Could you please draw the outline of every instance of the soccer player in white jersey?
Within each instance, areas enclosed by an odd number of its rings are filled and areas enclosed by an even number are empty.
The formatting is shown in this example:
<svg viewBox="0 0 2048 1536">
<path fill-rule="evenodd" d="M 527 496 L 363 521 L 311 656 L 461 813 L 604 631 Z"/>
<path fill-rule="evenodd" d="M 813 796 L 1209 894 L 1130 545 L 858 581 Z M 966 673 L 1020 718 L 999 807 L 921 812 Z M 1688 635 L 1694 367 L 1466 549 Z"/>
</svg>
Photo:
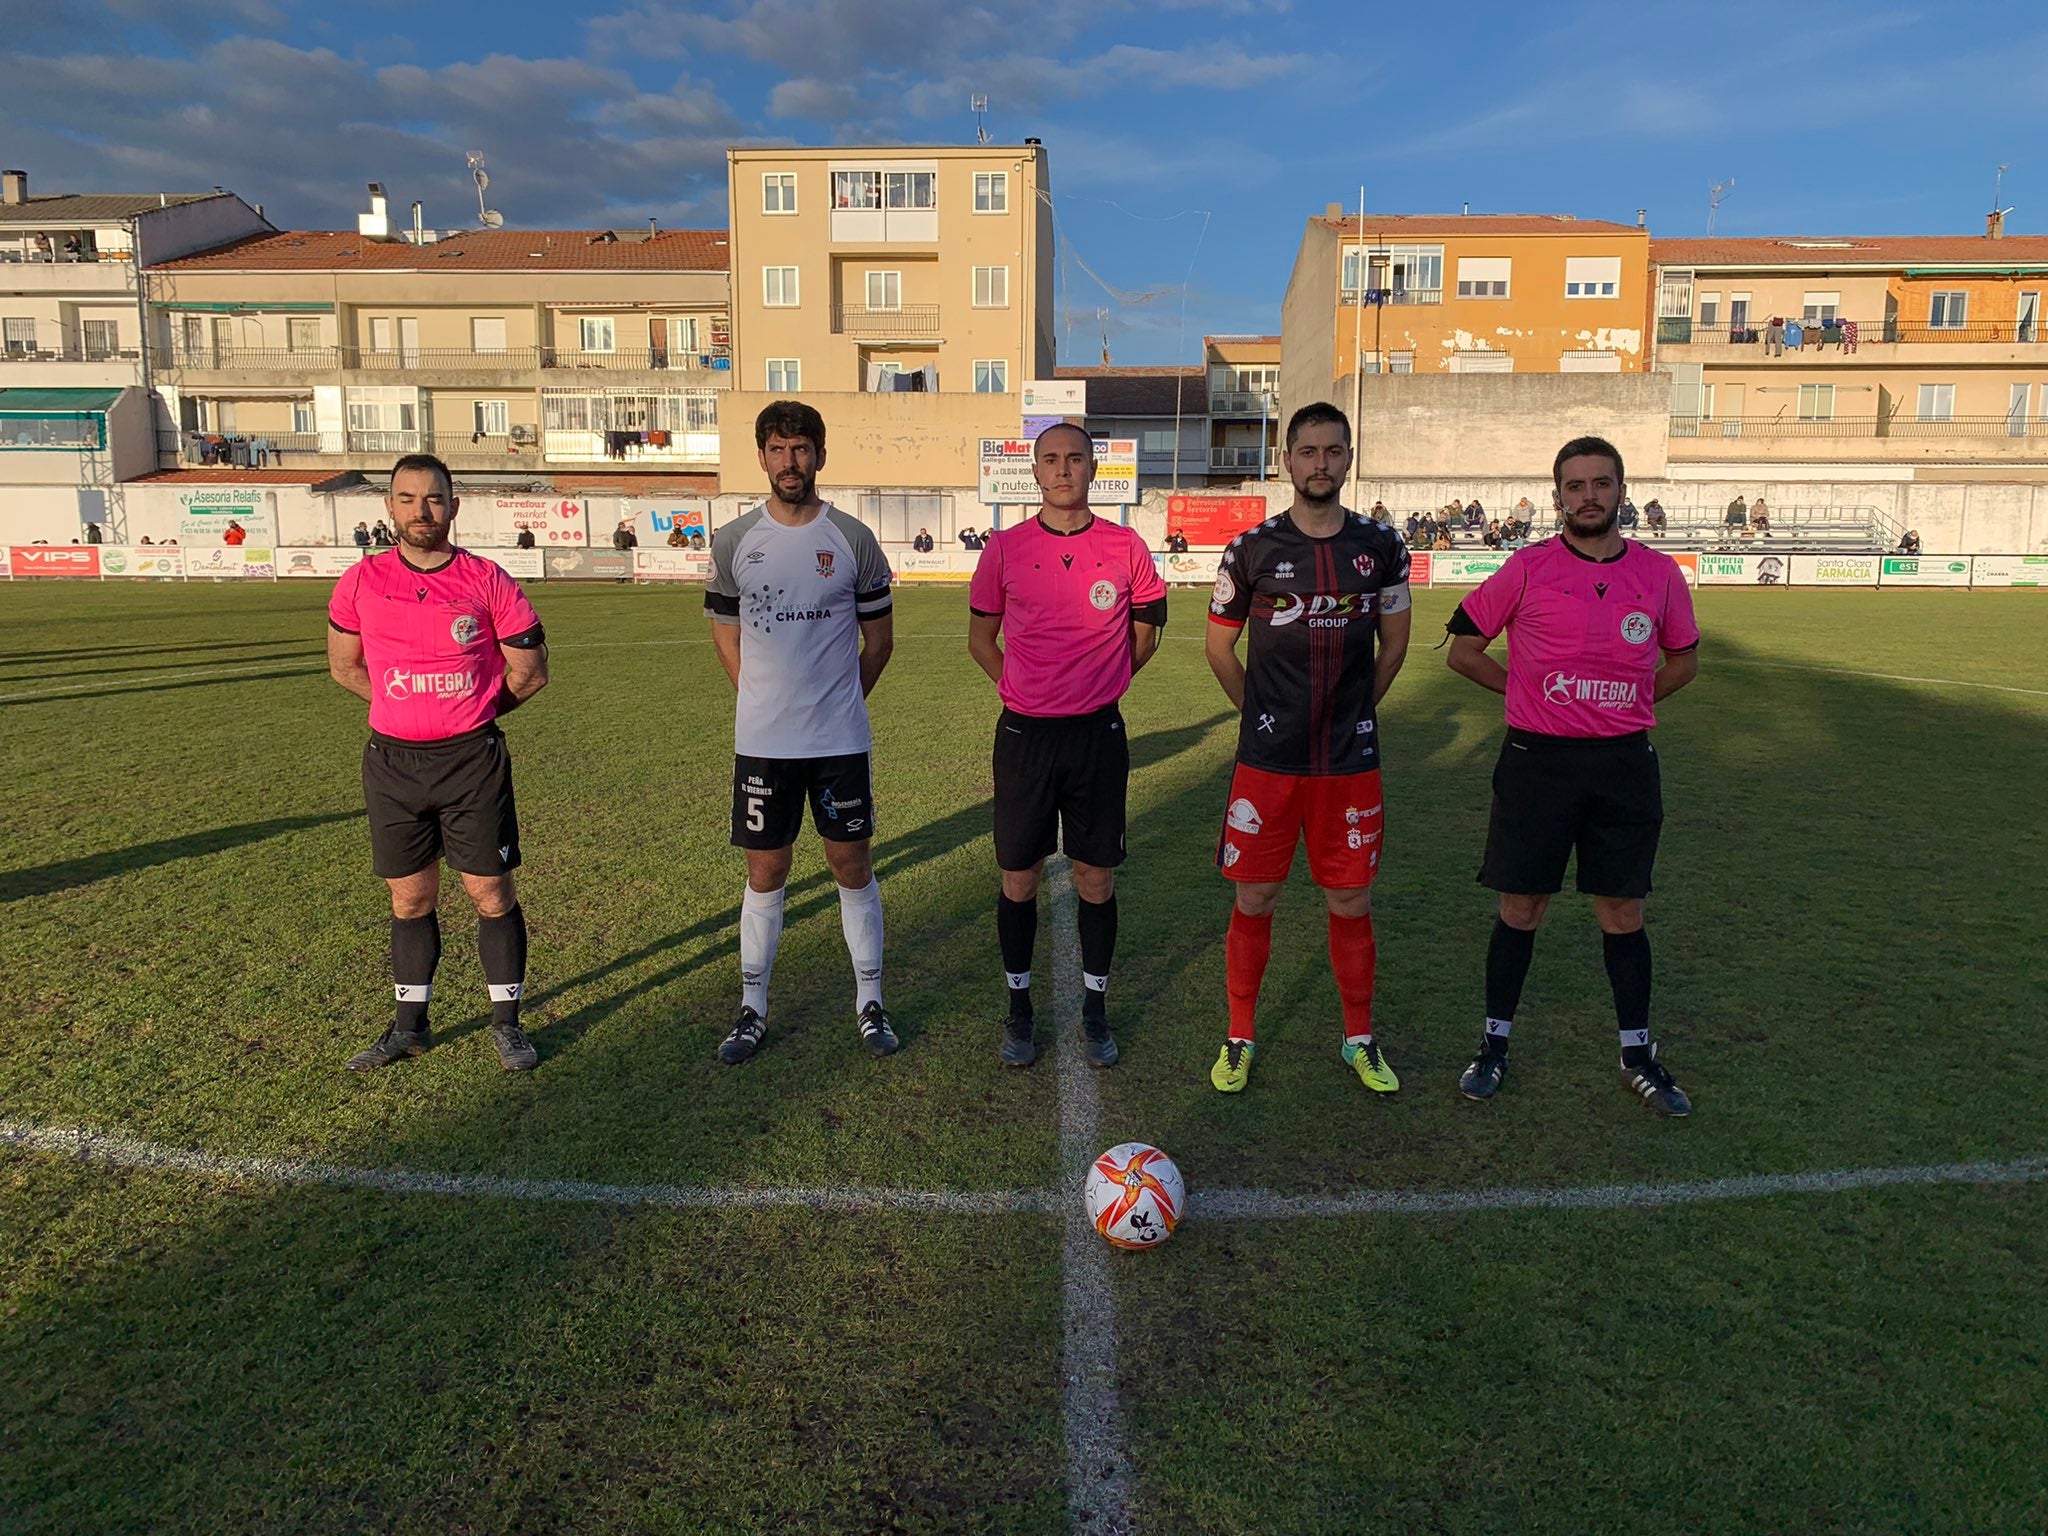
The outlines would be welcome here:
<svg viewBox="0 0 2048 1536">
<path fill-rule="evenodd" d="M 890 567 L 873 534 L 857 519 L 818 499 L 815 483 L 826 459 L 824 422 L 814 407 L 777 400 L 756 418 L 757 450 L 772 493 L 765 503 L 715 531 L 705 602 L 719 659 L 738 690 L 731 841 L 746 852 L 748 877 L 740 915 L 741 1007 L 718 1052 L 732 1066 L 752 1058 L 766 1034 L 770 977 L 783 925 L 786 885 L 806 802 L 839 890 L 842 924 L 856 979 L 855 1014 L 861 1038 L 874 1056 L 892 1054 L 899 1044 L 882 999 L 883 915 L 869 850 L 876 821 L 870 770 L 871 731 L 865 702 L 890 658 L 893 641 Z"/>
</svg>

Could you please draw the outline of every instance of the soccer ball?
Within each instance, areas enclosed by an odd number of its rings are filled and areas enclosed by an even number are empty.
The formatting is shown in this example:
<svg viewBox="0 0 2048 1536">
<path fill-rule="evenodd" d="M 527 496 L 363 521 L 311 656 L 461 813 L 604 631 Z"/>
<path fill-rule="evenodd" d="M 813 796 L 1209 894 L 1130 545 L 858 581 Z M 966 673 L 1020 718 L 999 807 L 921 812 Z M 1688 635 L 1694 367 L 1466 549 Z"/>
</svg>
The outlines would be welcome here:
<svg viewBox="0 0 2048 1536">
<path fill-rule="evenodd" d="M 1178 1168 L 1165 1153 L 1149 1145 L 1132 1142 L 1114 1146 L 1095 1160 L 1085 1180 L 1085 1207 L 1096 1231 L 1114 1246 L 1129 1249 L 1146 1249 L 1164 1242 L 1174 1231 L 1186 1206 L 1185 1186 Z"/>
</svg>

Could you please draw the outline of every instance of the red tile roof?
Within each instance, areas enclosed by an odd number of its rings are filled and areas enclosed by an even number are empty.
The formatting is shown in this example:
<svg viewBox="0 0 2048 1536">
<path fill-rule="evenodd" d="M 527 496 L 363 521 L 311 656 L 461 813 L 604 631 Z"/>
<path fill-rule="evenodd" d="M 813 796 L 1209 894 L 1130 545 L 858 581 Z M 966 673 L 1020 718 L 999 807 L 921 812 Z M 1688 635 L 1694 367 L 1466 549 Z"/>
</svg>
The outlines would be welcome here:
<svg viewBox="0 0 2048 1536">
<path fill-rule="evenodd" d="M 731 255 L 726 230 L 669 230 L 650 237 L 638 231 L 609 239 L 603 230 L 465 231 L 419 247 L 403 241 L 374 241 L 344 231 L 283 231 L 249 237 L 209 251 L 155 265 L 155 271 L 352 271 L 356 270 L 443 271 L 725 271 Z"/>
<path fill-rule="evenodd" d="M 720 488 L 718 474 L 605 474 L 601 470 L 575 473 L 557 473 L 553 479 L 553 488 L 558 494 L 609 495 L 636 497 L 688 496 L 699 497 L 717 494 Z"/>
<path fill-rule="evenodd" d="M 353 472 L 342 470 L 238 469 L 227 467 L 160 471 L 139 477 L 133 483 L 210 485 L 227 486 L 255 484 L 313 486 L 352 477 Z"/>
<path fill-rule="evenodd" d="M 1982 236 L 1937 235 L 1933 236 L 1815 237 L 1654 239 L 1649 253 L 1654 264 L 1703 267 L 1776 265 L 1834 267 L 1861 265 L 1913 266 L 1966 264 L 2015 265 L 2048 262 L 2048 236 L 2008 236 L 1995 240 Z"/>
<path fill-rule="evenodd" d="M 1405 235 L 1489 234 L 1502 235 L 1529 234 L 1630 234 L 1647 233 L 1640 226 L 1559 214 L 1499 215 L 1431 214 L 1378 214 L 1367 212 L 1364 223 L 1368 239 L 1386 233 Z M 1319 221 L 1339 233 L 1357 234 L 1360 217 L 1355 213 L 1334 218 L 1325 217 Z"/>
<path fill-rule="evenodd" d="M 1224 334 L 1204 337 L 1205 347 L 1221 343 L 1255 345 L 1280 345 L 1283 338 L 1279 335 Z"/>
<path fill-rule="evenodd" d="M 1077 379 L 1155 378 L 1179 376 L 1184 377 L 1205 377 L 1205 370 L 1199 366 L 1179 365 L 1122 365 L 1118 366 L 1056 366 L 1055 377 Z"/>
</svg>

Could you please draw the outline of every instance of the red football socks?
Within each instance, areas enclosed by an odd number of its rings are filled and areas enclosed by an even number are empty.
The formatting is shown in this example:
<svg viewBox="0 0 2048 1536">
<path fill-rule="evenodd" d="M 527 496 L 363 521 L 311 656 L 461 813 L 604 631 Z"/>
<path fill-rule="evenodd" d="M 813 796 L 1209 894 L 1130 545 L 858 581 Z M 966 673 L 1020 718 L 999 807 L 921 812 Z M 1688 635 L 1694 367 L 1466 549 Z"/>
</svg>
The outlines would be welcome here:
<svg viewBox="0 0 2048 1536">
<path fill-rule="evenodd" d="M 1230 1012 L 1229 1038 L 1250 1041 L 1255 1039 L 1254 1019 L 1258 994 L 1271 952 L 1272 913 L 1252 917 L 1233 906 L 1226 944 L 1226 979 Z"/>
<path fill-rule="evenodd" d="M 1349 917 L 1330 912 L 1328 919 L 1328 939 L 1330 958 L 1340 997 L 1346 1043 L 1368 1041 L 1372 1035 L 1371 1012 L 1376 970 L 1376 942 L 1370 913 Z"/>
</svg>

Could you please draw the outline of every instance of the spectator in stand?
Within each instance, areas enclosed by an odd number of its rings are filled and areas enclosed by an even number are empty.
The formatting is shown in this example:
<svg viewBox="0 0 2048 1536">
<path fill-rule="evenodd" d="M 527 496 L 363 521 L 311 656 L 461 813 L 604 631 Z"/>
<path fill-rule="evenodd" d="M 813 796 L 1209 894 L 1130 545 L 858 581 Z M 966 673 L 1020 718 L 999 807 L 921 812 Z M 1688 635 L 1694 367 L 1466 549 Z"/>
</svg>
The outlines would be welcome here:
<svg viewBox="0 0 2048 1536">
<path fill-rule="evenodd" d="M 368 524 L 360 520 L 355 526 L 352 532 L 352 542 L 359 549 L 367 549 L 371 543 L 371 536 Z"/>
<path fill-rule="evenodd" d="M 1418 530 L 1420 542 L 1416 547 L 1427 549 L 1434 547 L 1438 527 L 1434 514 L 1423 514 Z"/>
<path fill-rule="evenodd" d="M 1749 510 L 1749 521 L 1758 536 L 1771 537 L 1768 511 L 1764 498 L 1758 496 Z"/>
<path fill-rule="evenodd" d="M 1369 514 L 1373 520 L 1383 523 L 1390 523 L 1390 514 L 1382 501 L 1376 500 Z"/>
<path fill-rule="evenodd" d="M 379 548 L 392 547 L 395 541 L 392 532 L 384 520 L 379 518 L 372 529 L 372 543 Z"/>
<path fill-rule="evenodd" d="M 536 547 L 536 538 L 531 528 L 522 527 L 515 541 L 515 547 L 522 549 L 530 549 Z"/>
<path fill-rule="evenodd" d="M 702 551 L 707 548 L 706 535 L 700 530 L 693 527 L 688 536 L 688 543 L 691 550 Z"/>
<path fill-rule="evenodd" d="M 1170 553 L 1183 554 L 1189 552 L 1190 546 L 1183 529 L 1176 528 L 1168 536 L 1166 542 L 1166 551 Z"/>
<path fill-rule="evenodd" d="M 927 529 L 922 527 L 912 541 L 913 551 L 917 553 L 932 553 L 935 548 L 935 542 Z"/>
<path fill-rule="evenodd" d="M 1525 496 L 1519 499 L 1512 511 L 1513 520 L 1527 529 L 1534 514 L 1534 506 L 1530 499 Z"/>
<path fill-rule="evenodd" d="M 1431 548 L 1441 551 L 1449 551 L 1452 547 L 1451 533 L 1448 525 L 1441 525 Z"/>
<path fill-rule="evenodd" d="M 1617 525 L 1625 534 L 1630 533 L 1637 527 L 1639 515 L 1637 509 L 1630 498 L 1624 498 L 1617 512 Z"/>
<path fill-rule="evenodd" d="M 666 547 L 677 548 L 688 548 L 689 533 L 680 520 L 674 520 L 665 541 Z"/>
<path fill-rule="evenodd" d="M 1482 544 L 1489 549 L 1498 549 L 1502 546 L 1503 538 L 1503 527 L 1500 519 L 1494 519 L 1488 525 L 1482 536 Z"/>
<path fill-rule="evenodd" d="M 223 535 L 223 541 L 226 546 L 239 547 L 246 543 L 247 531 L 236 521 L 231 519 Z"/>
<path fill-rule="evenodd" d="M 1485 522 L 1485 514 L 1481 502 L 1475 497 L 1463 508 L 1463 518 L 1464 526 L 1467 531 L 1477 532 L 1483 529 Z"/>
<path fill-rule="evenodd" d="M 1664 535 L 1666 524 L 1666 515 L 1660 500 L 1653 498 L 1642 509 L 1643 520 L 1649 532 L 1660 537 Z"/>
<path fill-rule="evenodd" d="M 974 541 L 976 532 L 970 527 L 964 527 L 958 532 L 957 536 L 964 550 L 970 551 L 980 547 Z"/>
<path fill-rule="evenodd" d="M 1748 505 L 1739 492 L 1729 503 L 1725 513 L 1724 526 L 1731 537 L 1740 535 L 1740 531 L 1748 526 Z"/>
<path fill-rule="evenodd" d="M 1901 555 L 1918 556 L 1923 552 L 1921 538 L 1916 530 L 1908 530 L 1902 537 L 1895 552 Z"/>
<path fill-rule="evenodd" d="M 622 516 L 612 536 L 612 545 L 616 550 L 627 551 L 637 547 L 637 535 L 632 525 L 632 517 Z"/>
<path fill-rule="evenodd" d="M 1405 535 L 1406 541 L 1410 548 L 1424 547 L 1418 541 L 1421 523 L 1421 518 L 1417 514 L 1410 512 L 1405 521 Z"/>
<path fill-rule="evenodd" d="M 85 524 L 85 540 L 87 544 L 98 545 L 104 543 L 104 533 L 102 525 L 95 521 Z"/>
</svg>

